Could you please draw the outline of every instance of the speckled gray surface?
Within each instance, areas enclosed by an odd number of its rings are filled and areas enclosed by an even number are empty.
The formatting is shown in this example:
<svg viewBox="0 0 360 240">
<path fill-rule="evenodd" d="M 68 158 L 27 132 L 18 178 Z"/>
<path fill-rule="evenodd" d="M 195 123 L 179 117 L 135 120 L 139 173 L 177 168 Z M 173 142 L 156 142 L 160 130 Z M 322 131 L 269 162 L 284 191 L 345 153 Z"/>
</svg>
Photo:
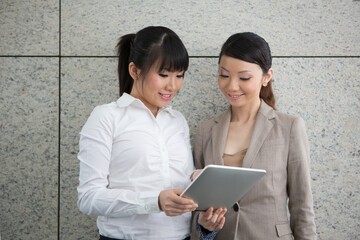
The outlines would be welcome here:
<svg viewBox="0 0 360 240">
<path fill-rule="evenodd" d="M 59 219 L 59 239 L 98 239 L 95 217 L 88 217 L 79 212 L 76 205 L 79 166 L 76 156 L 78 148 L 78 134 L 94 106 L 117 99 L 116 58 L 100 58 L 114 54 L 114 47 L 119 36 L 123 34 L 136 31 L 148 25 L 164 25 L 173 29 L 183 39 L 191 56 L 217 56 L 221 44 L 230 34 L 241 31 L 255 31 L 268 40 L 274 56 L 290 56 L 274 59 L 275 87 L 279 110 L 303 117 L 307 123 L 312 159 L 311 167 L 318 240 L 360 239 L 360 195 L 358 185 L 360 181 L 360 58 L 331 58 L 331 56 L 360 56 L 360 1 L 333 0 L 320 2 L 270 1 L 232 1 L 228 0 L 216 1 L 151 1 L 94 1 L 81 2 L 61 0 L 62 65 L 58 64 L 59 58 L 47 57 L 4 57 L 4 55 L 57 55 L 59 51 L 59 1 L 7 1 L 0 1 L 0 157 L 0 234 L 3 239 L 56 239 Z M 174 108 L 183 112 L 189 123 L 192 139 L 199 120 L 217 115 L 228 106 L 217 87 L 217 59 L 209 57 L 191 59 L 182 90 L 172 102 Z M 325 58 L 291 58 L 294 56 L 322 56 Z M 61 92 L 61 115 L 59 116 L 59 92 Z M 63 56 L 95 56 L 95 58 L 69 57 Z M 58 196 L 58 177 L 60 177 L 60 196 Z M 60 136 L 58 126 L 61 117 Z M 61 69 L 61 83 L 58 78 Z"/>
<path fill-rule="evenodd" d="M 196 1 L 192 0 L 178 1 L 145 1 L 135 0 L 130 3 L 124 0 L 100 1 L 90 0 L 92 1 L 62 1 L 62 51 L 64 55 L 105 56 L 114 55 L 113 47 L 120 36 L 127 33 L 134 32 L 145 26 L 152 25 L 164 25 L 173 29 L 183 40 L 189 51 L 190 55 L 212 56 L 218 54 L 219 47 L 227 37 L 236 32 L 251 31 L 258 33 L 270 42 L 275 56 L 360 56 L 360 46 L 358 42 L 360 38 L 360 1 L 344 1 L 332 0 L 320 2 L 316 1 L 277 1 L 249 0 L 245 1 L 223 0 Z"/>
<path fill-rule="evenodd" d="M 79 211 L 76 204 L 77 200 L 77 193 L 76 188 L 78 184 L 79 164 L 77 157 L 78 149 L 79 133 L 94 107 L 98 105 L 116 101 L 118 97 L 118 84 L 116 72 L 116 59 L 112 58 L 104 59 L 89 59 L 87 58 L 77 59 L 66 58 L 62 60 L 62 85 L 61 105 L 62 109 L 61 116 L 61 149 L 60 153 L 61 165 L 60 185 L 61 189 L 60 202 L 60 239 L 94 239 L 98 238 L 96 223 L 96 217 L 90 217 L 83 214 Z"/>
<path fill-rule="evenodd" d="M 0 58 L 0 142 L 0 229 L 2 239 L 57 239 L 58 172 L 58 59 L 30 58 Z"/>
<path fill-rule="evenodd" d="M 209 119 L 219 114 L 227 109 L 228 105 L 226 100 L 218 89 L 217 79 L 218 63 L 218 58 L 211 58 L 205 59 L 190 59 L 189 68 L 185 75 L 182 87 L 176 97 L 175 96 L 170 105 L 175 109 L 181 111 L 187 120 L 189 125 L 192 143 L 193 143 L 197 125 L 201 119 Z"/>
<path fill-rule="evenodd" d="M 45 1 L 41 0 L 24 1 L 20 0 L 0 0 L 0 55 L 55 55 L 59 54 L 59 1 L 55 0 L 49 0 Z"/>
</svg>

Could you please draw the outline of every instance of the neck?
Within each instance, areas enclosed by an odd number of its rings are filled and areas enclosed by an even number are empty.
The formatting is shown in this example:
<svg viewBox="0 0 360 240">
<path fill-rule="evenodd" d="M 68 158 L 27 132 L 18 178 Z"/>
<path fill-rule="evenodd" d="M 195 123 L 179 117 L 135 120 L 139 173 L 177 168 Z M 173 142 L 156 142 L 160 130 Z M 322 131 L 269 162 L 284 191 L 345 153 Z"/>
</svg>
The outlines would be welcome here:
<svg viewBox="0 0 360 240">
<path fill-rule="evenodd" d="M 155 107 L 153 106 L 149 103 L 143 98 L 141 96 L 136 89 L 135 90 L 133 86 L 131 93 L 130 91 L 130 95 L 134 97 L 135 98 L 139 99 L 150 111 L 154 116 L 156 118 L 159 108 L 160 107 Z"/>
<path fill-rule="evenodd" d="M 261 101 L 259 97 L 254 103 L 239 107 L 237 107 L 231 106 L 231 122 L 246 123 L 251 121 L 255 121 L 257 114 L 261 104 Z"/>
</svg>

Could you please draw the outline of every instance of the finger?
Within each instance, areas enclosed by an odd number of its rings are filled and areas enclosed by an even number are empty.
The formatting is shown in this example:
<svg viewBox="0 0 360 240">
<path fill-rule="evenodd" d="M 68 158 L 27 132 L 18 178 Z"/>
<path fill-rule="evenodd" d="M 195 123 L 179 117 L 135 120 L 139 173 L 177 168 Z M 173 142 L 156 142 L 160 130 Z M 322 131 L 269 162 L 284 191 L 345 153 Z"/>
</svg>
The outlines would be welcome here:
<svg viewBox="0 0 360 240">
<path fill-rule="evenodd" d="M 188 212 L 186 211 L 173 208 L 169 208 L 171 209 L 167 209 L 164 211 L 167 216 L 176 216 L 186 213 L 184 212 Z"/>
<path fill-rule="evenodd" d="M 217 225 L 224 216 L 227 211 L 227 209 L 225 208 L 220 208 L 216 210 L 213 217 L 211 221 L 214 225 L 215 226 Z"/>
<path fill-rule="evenodd" d="M 175 205 L 174 208 L 178 209 L 178 210 L 186 212 L 191 211 L 195 211 L 197 208 L 198 207 L 197 204 L 195 205 Z"/>
<path fill-rule="evenodd" d="M 179 189 L 172 189 L 174 193 L 180 196 L 182 194 L 183 190 Z"/>
<path fill-rule="evenodd" d="M 222 213 L 222 209 L 217 209 L 213 214 L 210 220 L 211 223 L 215 226 L 217 225 L 220 214 Z"/>
<path fill-rule="evenodd" d="M 177 208 L 188 211 L 195 210 L 198 206 L 193 200 L 184 198 L 177 195 L 172 191 L 170 195 L 167 197 L 166 202 L 162 205 L 164 205 L 168 206 L 164 208 L 171 208 L 169 207 Z"/>
<path fill-rule="evenodd" d="M 199 175 L 202 171 L 202 169 L 198 170 L 196 170 L 193 175 L 192 180 L 195 180 Z"/>
<path fill-rule="evenodd" d="M 175 214 L 181 214 L 192 211 L 196 210 L 197 206 L 198 205 L 178 205 L 173 203 L 169 203 L 165 205 L 164 211 L 171 212 Z"/>
<path fill-rule="evenodd" d="M 222 217 L 226 214 L 227 210 L 228 209 L 224 208 L 223 209 L 222 208 L 218 218 L 220 219 Z"/>
<path fill-rule="evenodd" d="M 196 209 L 198 206 L 198 204 L 193 202 L 189 204 L 180 204 L 176 201 L 171 201 L 174 199 L 171 199 L 169 203 L 168 203 L 170 207 L 171 207 L 183 210 Z"/>
<path fill-rule="evenodd" d="M 180 215 L 185 213 L 188 212 L 194 211 L 196 208 L 187 208 L 183 209 L 179 208 L 172 208 L 167 210 L 169 211 L 173 214 Z"/>
<path fill-rule="evenodd" d="M 215 231 L 221 230 L 223 228 L 225 221 L 225 217 L 222 217 L 217 225 L 214 230 Z"/>
<path fill-rule="evenodd" d="M 207 218 L 209 217 L 208 214 L 209 210 L 211 213 L 212 211 L 210 208 L 208 209 L 204 212 L 205 211 L 201 211 L 199 215 L 199 224 L 205 227 L 206 222 L 208 221 Z"/>
<path fill-rule="evenodd" d="M 205 220 L 208 221 L 210 220 L 213 215 L 213 209 L 214 211 L 213 207 L 210 207 L 210 209 L 209 207 L 205 213 Z"/>
<path fill-rule="evenodd" d="M 195 205 L 196 203 L 191 199 L 183 197 L 181 197 L 177 195 L 172 195 L 170 199 L 172 199 L 170 200 L 176 204 L 181 205 Z"/>
<path fill-rule="evenodd" d="M 173 211 L 185 213 L 185 212 L 194 211 L 197 207 L 197 205 L 193 206 L 195 205 L 180 205 L 173 203 L 170 202 L 170 203 L 165 204 L 165 206 L 163 210 L 166 211 Z"/>
<path fill-rule="evenodd" d="M 201 211 L 199 215 L 199 224 L 201 224 L 201 225 L 205 222 L 206 218 L 206 212 Z"/>
</svg>

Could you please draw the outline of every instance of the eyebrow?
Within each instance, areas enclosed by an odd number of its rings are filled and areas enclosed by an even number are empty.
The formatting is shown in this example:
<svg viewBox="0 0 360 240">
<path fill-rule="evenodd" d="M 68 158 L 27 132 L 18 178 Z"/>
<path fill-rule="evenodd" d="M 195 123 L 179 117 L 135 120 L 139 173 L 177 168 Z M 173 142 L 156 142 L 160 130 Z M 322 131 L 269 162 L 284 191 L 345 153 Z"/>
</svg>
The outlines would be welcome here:
<svg viewBox="0 0 360 240">
<path fill-rule="evenodd" d="M 246 70 L 238 72 L 239 73 L 252 72 L 249 70 Z M 230 72 L 230 71 L 223 67 L 221 67 L 222 69 L 228 72 Z"/>
</svg>

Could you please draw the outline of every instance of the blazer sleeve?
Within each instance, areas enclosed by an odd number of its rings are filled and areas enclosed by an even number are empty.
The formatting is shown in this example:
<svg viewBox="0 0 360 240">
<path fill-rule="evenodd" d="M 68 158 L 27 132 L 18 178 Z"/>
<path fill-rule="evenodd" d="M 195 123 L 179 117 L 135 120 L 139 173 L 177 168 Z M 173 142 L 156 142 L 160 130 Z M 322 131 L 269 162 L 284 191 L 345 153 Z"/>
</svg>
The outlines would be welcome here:
<svg viewBox="0 0 360 240">
<path fill-rule="evenodd" d="M 204 156 L 203 142 L 204 142 L 203 136 L 204 130 L 204 122 L 200 122 L 197 128 L 194 145 L 193 151 L 194 163 L 196 169 L 201 169 L 205 167 Z"/>
<path fill-rule="evenodd" d="M 289 197 L 290 225 L 296 240 L 316 239 L 316 233 L 314 217 L 312 192 L 311 191 L 311 182 L 309 166 L 310 162 L 309 153 L 309 145 L 304 121 L 300 118 L 295 118 L 292 124 L 290 132 L 288 163 L 288 185 L 287 185 Z"/>
</svg>

